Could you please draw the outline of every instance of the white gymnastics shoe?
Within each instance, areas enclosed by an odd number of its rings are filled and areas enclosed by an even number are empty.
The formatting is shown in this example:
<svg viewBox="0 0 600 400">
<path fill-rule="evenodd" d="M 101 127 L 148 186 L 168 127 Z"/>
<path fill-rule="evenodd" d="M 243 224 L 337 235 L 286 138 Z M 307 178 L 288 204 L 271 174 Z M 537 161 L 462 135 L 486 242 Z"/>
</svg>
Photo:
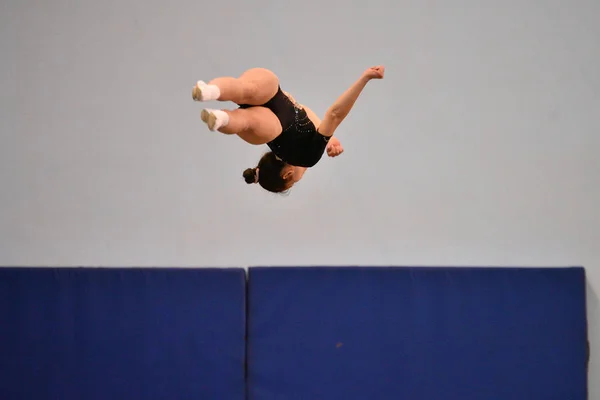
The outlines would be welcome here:
<svg viewBox="0 0 600 400">
<path fill-rule="evenodd" d="M 229 116 L 226 112 L 221 110 L 207 109 L 203 109 L 201 112 L 201 118 L 204 123 L 206 123 L 210 131 L 215 131 L 225 126 L 229 123 Z"/>
<path fill-rule="evenodd" d="M 220 89 L 215 85 L 209 85 L 202 81 L 198 81 L 192 90 L 192 97 L 194 101 L 206 101 L 217 100 L 220 96 Z"/>
</svg>

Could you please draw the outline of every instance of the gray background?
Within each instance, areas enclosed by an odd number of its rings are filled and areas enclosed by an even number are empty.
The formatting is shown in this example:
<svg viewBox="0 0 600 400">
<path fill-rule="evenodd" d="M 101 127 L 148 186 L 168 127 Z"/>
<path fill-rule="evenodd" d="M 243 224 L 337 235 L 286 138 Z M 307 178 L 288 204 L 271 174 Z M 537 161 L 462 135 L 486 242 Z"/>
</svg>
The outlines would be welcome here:
<svg viewBox="0 0 600 400">
<path fill-rule="evenodd" d="M 4 0 L 0 7 L 0 102 L 0 265 L 172 266 L 327 265 L 418 265 L 585 266 L 588 274 L 588 307 L 592 352 L 589 398 L 600 398 L 600 336 L 598 294 L 600 290 L 599 136 L 600 3 L 591 0 L 417 1 L 373 0 L 353 3 L 339 0 L 223 2 L 135 0 L 81 1 Z M 370 65 L 385 64 L 386 79 L 370 83 L 337 134 L 347 151 L 337 159 L 326 158 L 287 196 L 273 195 L 243 182 L 242 169 L 253 166 L 266 147 L 251 147 L 235 137 L 209 132 L 199 119 L 200 104 L 191 101 L 191 88 L 196 80 L 238 74 L 255 65 L 275 70 L 285 89 L 320 114 Z"/>
</svg>

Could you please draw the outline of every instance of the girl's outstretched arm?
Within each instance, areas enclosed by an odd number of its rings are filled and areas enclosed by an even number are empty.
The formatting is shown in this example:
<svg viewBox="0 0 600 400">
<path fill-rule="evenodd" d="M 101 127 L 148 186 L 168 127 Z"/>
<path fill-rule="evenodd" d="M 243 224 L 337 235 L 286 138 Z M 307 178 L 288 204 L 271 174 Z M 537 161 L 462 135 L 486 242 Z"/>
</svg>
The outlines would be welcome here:
<svg viewBox="0 0 600 400">
<path fill-rule="evenodd" d="M 347 116 L 367 83 L 372 79 L 383 79 L 384 73 L 384 66 L 376 66 L 366 70 L 356 82 L 341 95 L 327 111 L 323 120 L 318 129 L 319 133 L 325 136 L 332 136 L 339 125 Z"/>
</svg>

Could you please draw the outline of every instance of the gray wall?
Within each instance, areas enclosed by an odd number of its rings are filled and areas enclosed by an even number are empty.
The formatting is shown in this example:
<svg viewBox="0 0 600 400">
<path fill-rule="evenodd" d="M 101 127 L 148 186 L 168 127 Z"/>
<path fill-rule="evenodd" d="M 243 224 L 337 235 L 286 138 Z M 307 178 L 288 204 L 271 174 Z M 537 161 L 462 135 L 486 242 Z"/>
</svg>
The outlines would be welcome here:
<svg viewBox="0 0 600 400">
<path fill-rule="evenodd" d="M 339 0 L 297 2 L 259 1 L 228 3 L 193 1 L 53 1 L 3 1 L 0 7 L 1 72 L 0 225 L 0 265 L 203 266 L 292 265 L 304 264 L 586 266 L 588 275 L 590 336 L 593 345 L 589 398 L 600 398 L 600 336 L 598 294 L 600 290 L 599 136 L 600 3 L 591 0 L 561 1 L 396 1 L 374 0 L 350 6 Z M 239 74 L 253 65 L 271 68 L 280 76 L 283 88 L 320 114 L 366 67 L 381 63 L 387 67 L 386 80 L 372 82 L 338 132 L 347 152 L 337 159 L 326 158 L 286 197 L 272 195 L 242 182 L 242 169 L 253 166 L 265 148 L 250 146 L 236 138 L 210 132 L 199 122 L 200 105 L 191 101 L 191 86 L 199 79 Z"/>
</svg>

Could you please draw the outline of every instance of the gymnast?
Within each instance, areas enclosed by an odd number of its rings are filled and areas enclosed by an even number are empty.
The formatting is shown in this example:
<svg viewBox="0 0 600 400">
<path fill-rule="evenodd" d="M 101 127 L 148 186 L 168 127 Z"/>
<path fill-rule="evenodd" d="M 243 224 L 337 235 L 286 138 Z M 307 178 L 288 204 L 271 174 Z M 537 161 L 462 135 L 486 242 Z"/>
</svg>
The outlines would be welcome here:
<svg viewBox="0 0 600 400">
<path fill-rule="evenodd" d="M 329 157 L 339 156 L 344 150 L 339 140 L 333 137 L 334 132 L 349 113 L 366 84 L 372 79 L 384 79 L 384 66 L 377 66 L 367 69 L 353 85 L 342 94 L 326 112 L 322 122 L 310 108 L 296 102 L 293 96 L 281 89 L 278 78 L 272 71 L 262 68 L 255 68 L 245 71 L 239 78 L 229 77 L 219 77 L 208 82 L 198 81 L 192 90 L 192 96 L 195 101 L 231 101 L 237 104 L 238 108 L 234 110 L 205 109 L 201 110 L 201 118 L 211 131 L 218 131 L 225 134 L 235 134 L 248 143 L 254 145 L 267 144 L 271 151 L 264 154 L 256 167 L 247 169 L 242 173 L 247 184 L 259 183 L 266 191 L 278 193 L 287 191 L 302 178 L 306 170 L 316 165 L 326 150 Z"/>
</svg>

